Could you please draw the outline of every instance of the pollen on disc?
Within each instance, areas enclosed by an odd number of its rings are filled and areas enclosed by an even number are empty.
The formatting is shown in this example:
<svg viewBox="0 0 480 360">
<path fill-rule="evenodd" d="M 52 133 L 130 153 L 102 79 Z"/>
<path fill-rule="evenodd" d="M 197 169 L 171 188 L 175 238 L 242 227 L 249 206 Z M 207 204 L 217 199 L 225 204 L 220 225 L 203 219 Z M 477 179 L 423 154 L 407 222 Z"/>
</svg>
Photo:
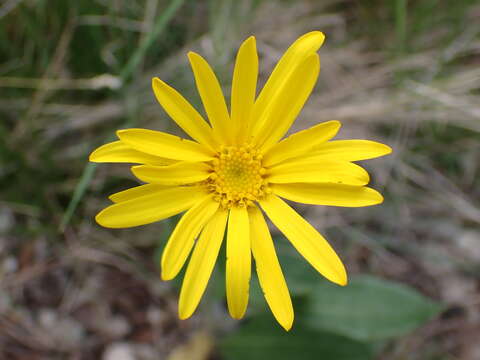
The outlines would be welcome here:
<svg viewBox="0 0 480 360">
<path fill-rule="evenodd" d="M 207 186 L 210 192 L 214 193 L 214 199 L 219 202 L 225 208 L 230 208 L 234 206 L 245 206 L 252 205 L 253 201 L 261 199 L 268 191 L 266 182 L 264 179 L 265 169 L 262 165 L 262 157 L 257 150 L 247 144 L 243 146 L 223 146 L 220 151 L 212 162 L 213 172 L 207 182 Z"/>
</svg>

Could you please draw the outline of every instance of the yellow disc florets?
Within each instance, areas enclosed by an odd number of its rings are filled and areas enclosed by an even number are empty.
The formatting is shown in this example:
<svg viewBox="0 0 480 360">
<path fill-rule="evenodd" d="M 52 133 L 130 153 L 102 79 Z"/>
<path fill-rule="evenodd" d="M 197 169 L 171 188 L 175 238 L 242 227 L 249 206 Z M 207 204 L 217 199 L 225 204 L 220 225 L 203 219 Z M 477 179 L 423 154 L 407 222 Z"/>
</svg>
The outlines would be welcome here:
<svg viewBox="0 0 480 360">
<path fill-rule="evenodd" d="M 264 179 L 264 175 L 266 171 L 262 166 L 262 155 L 250 145 L 242 146 L 223 146 L 212 163 L 213 172 L 207 182 L 208 190 L 214 194 L 214 199 L 220 202 L 224 208 L 230 208 L 234 206 L 244 206 L 253 205 L 253 201 L 261 199 L 268 191 L 267 183 Z"/>
</svg>

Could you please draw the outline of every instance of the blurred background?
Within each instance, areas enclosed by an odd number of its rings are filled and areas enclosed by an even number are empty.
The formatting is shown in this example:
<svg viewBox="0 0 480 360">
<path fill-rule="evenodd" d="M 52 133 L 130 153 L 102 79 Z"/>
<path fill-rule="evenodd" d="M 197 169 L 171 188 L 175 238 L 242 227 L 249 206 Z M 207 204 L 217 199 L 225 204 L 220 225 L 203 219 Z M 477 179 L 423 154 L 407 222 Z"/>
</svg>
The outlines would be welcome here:
<svg viewBox="0 0 480 360">
<path fill-rule="evenodd" d="M 297 359 L 348 360 L 480 360 L 480 99 L 480 4 L 474 0 L 364 0 L 283 0 L 204 0 L 0 0 L 0 360 L 86 359 L 117 360 Z M 364 164 L 372 175 L 372 186 L 385 194 L 385 203 L 369 208 L 295 207 L 327 237 L 345 261 L 351 282 L 345 289 L 329 284 L 304 263 L 282 236 L 274 232 L 278 253 L 295 303 L 296 319 L 292 331 L 285 333 L 270 314 L 256 279 L 252 279 L 250 307 L 244 321 L 234 321 L 227 314 L 224 296 L 224 253 L 219 261 L 199 309 L 189 321 L 177 319 L 177 298 L 182 276 L 171 282 L 159 281 L 158 257 L 176 219 L 134 229 L 110 230 L 97 226 L 93 216 L 109 203 L 106 195 L 136 185 L 126 165 L 87 165 L 88 154 L 98 146 L 111 140 L 117 128 L 142 127 L 182 134 L 156 102 L 150 87 L 151 77 L 158 76 L 179 90 L 202 111 L 186 56 L 188 50 L 200 52 L 213 65 L 228 95 L 235 51 L 243 39 L 255 34 L 260 57 L 261 85 L 289 44 L 303 33 L 316 29 L 326 33 L 326 43 L 321 49 L 322 68 L 318 85 L 294 126 L 295 131 L 333 118 L 343 122 L 339 138 L 365 138 L 389 144 L 395 153 Z"/>
</svg>

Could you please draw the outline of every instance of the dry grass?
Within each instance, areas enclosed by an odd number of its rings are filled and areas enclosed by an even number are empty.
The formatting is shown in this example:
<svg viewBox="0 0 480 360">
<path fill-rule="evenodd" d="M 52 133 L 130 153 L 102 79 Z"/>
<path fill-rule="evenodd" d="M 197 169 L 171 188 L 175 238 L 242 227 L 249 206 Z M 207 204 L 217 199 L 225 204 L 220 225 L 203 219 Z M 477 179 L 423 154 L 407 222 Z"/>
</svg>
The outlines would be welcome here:
<svg viewBox="0 0 480 360">
<path fill-rule="evenodd" d="M 110 165 L 98 168 L 69 225 L 59 234 L 60 221 L 86 162 L 86 154 L 126 121 L 134 121 L 137 126 L 175 131 L 150 92 L 150 77 L 159 76 L 185 92 L 198 104 L 186 61 L 186 50 L 194 49 L 212 61 L 226 85 L 232 68 L 232 52 L 245 35 L 256 34 L 261 58 L 262 82 L 288 44 L 300 34 L 318 28 L 327 34 L 327 44 L 321 49 L 322 67 L 320 82 L 293 129 L 299 130 L 321 121 L 336 119 L 343 121 L 341 137 L 374 139 L 392 145 L 394 155 L 367 163 L 375 186 L 387 196 L 384 205 L 366 209 L 302 208 L 309 220 L 326 233 L 345 258 L 351 273 L 369 273 L 406 283 L 447 306 L 441 316 L 415 333 L 386 345 L 377 358 L 393 360 L 412 359 L 474 360 L 480 358 L 480 348 L 475 340 L 480 332 L 479 222 L 480 107 L 478 99 L 480 88 L 480 28 L 473 20 L 480 11 L 480 7 L 471 7 L 464 20 L 464 30 L 451 34 L 441 25 L 411 39 L 412 52 L 396 55 L 388 45 L 395 37 L 394 30 L 382 23 L 384 33 L 374 38 L 361 26 L 372 18 L 362 17 L 362 9 L 353 2 L 333 0 L 324 2 L 302 1 L 291 4 L 266 0 L 258 7 L 248 0 L 240 5 L 230 2 L 194 6 L 196 12 L 211 14 L 209 25 L 194 17 L 185 20 L 179 12 L 176 22 L 194 19 L 180 47 L 173 47 L 156 66 L 150 58 L 127 85 L 114 71 L 79 77 L 69 69 L 69 43 L 80 27 L 99 26 L 118 27 L 138 35 L 139 42 L 152 27 L 153 13 L 166 4 L 156 1 L 133 1 L 131 6 L 141 16 L 133 21 L 119 10 L 100 17 L 83 17 L 67 22 L 53 49 L 48 65 L 34 76 L 13 75 L 8 70 L 15 58 L 0 64 L 0 89 L 23 88 L 32 89 L 0 97 L 0 110 L 4 165 L 0 170 L 3 185 L 17 172 L 26 172 L 17 185 L 5 187 L 0 206 L 0 359 L 101 359 L 118 342 L 126 343 L 138 359 L 185 359 L 185 346 L 203 355 L 197 359 L 215 358 L 212 341 L 204 331 L 223 332 L 233 326 L 216 300 L 206 306 L 189 322 L 176 319 L 176 285 L 159 281 L 152 254 L 160 241 L 164 241 L 172 225 L 166 222 L 133 230 L 111 231 L 97 227 L 92 220 L 95 213 L 106 204 L 105 195 L 134 183 L 124 166 Z M 0 7 L 0 20 L 7 21 L 22 6 L 34 6 L 33 2 L 9 1 Z M 114 41 L 104 44 L 102 57 L 106 63 L 117 63 Z M 17 193 L 33 194 L 31 202 Z M 114 1 L 112 6 L 120 8 L 123 1 Z M 23 153 L 15 160 L 12 153 Z"/>
</svg>

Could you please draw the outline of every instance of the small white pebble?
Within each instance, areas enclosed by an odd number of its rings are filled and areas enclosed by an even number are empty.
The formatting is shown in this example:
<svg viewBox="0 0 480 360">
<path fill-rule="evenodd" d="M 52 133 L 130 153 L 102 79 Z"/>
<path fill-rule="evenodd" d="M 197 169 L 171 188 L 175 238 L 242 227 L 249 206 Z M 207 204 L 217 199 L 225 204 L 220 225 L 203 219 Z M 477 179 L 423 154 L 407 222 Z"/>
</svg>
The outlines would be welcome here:
<svg viewBox="0 0 480 360">
<path fill-rule="evenodd" d="M 102 360 L 135 360 L 134 350 L 131 344 L 123 342 L 119 342 L 117 343 L 113 343 L 107 346 L 102 356 Z"/>
<path fill-rule="evenodd" d="M 3 265 L 3 269 L 5 273 L 12 273 L 18 270 L 18 262 L 16 258 L 12 256 L 11 257 L 7 257 L 4 261 L 2 265 Z"/>
</svg>

